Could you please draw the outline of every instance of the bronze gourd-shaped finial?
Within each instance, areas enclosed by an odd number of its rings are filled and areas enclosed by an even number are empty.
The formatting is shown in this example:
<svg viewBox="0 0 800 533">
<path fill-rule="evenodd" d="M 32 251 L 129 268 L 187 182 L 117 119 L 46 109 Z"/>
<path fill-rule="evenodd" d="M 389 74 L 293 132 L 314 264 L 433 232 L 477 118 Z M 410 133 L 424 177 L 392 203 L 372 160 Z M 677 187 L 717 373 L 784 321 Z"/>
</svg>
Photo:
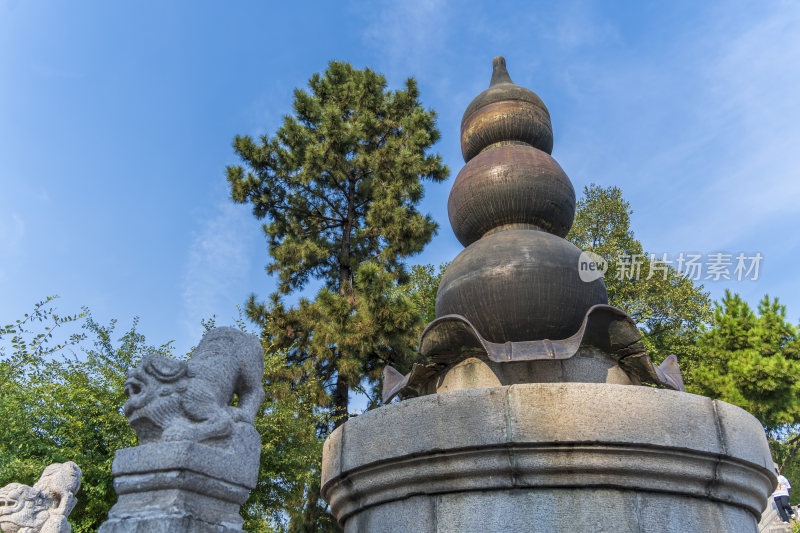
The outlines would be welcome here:
<svg viewBox="0 0 800 533">
<path fill-rule="evenodd" d="M 569 178 L 550 154 L 553 144 L 552 126 L 547 108 L 535 93 L 512 82 L 501 56 L 493 60 L 493 73 L 490 87 L 478 95 L 468 106 L 461 123 L 462 151 L 466 164 L 456 178 L 448 202 L 449 217 L 456 236 L 466 248 L 450 265 L 441 280 L 436 306 L 437 317 L 452 314 L 464 316 L 487 340 L 497 343 L 566 338 L 578 330 L 588 309 L 594 305 L 607 303 L 607 294 L 602 279 L 584 283 L 579 276 L 579 249 L 564 239 L 572 225 L 575 209 L 575 193 Z"/>
<path fill-rule="evenodd" d="M 485 148 L 497 142 L 523 142 L 550 154 L 553 147 L 553 136 L 549 113 L 541 99 L 531 90 L 514 84 L 506 68 L 505 59 L 499 56 L 493 59 L 493 73 L 489 88 L 474 98 L 463 114 L 461 125 L 461 140 L 462 154 L 466 163 Z"/>
<path fill-rule="evenodd" d="M 656 368 L 647 354 L 637 325 L 624 311 L 607 305 L 607 294 L 602 278 L 583 281 L 580 276 L 581 250 L 564 239 L 572 225 L 575 212 L 575 193 L 569 178 L 551 156 L 553 137 L 549 113 L 538 95 L 513 83 L 501 56 L 493 60 L 492 84 L 469 104 L 461 123 L 461 144 L 466 164 L 456 178 L 448 202 L 448 214 L 455 234 L 465 247 L 443 273 L 436 299 L 436 317 L 421 334 L 419 352 L 422 358 L 405 376 L 389 365 L 384 366 L 382 399 L 386 404 L 397 395 L 427 394 L 494 385 L 563 381 L 636 385 L 645 382 L 683 391 L 682 377 L 675 356 L 670 356 Z"/>
</svg>

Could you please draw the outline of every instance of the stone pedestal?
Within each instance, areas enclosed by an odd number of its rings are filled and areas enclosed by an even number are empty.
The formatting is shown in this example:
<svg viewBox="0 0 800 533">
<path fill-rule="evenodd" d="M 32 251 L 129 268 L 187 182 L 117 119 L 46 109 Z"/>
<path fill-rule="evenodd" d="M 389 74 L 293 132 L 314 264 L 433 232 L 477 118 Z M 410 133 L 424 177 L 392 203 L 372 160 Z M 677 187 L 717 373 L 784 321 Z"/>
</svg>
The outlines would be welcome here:
<svg viewBox="0 0 800 533">
<path fill-rule="evenodd" d="M 250 489 L 256 485 L 258 468 L 250 459 L 206 445 L 187 441 L 149 444 L 117 451 L 113 462 L 114 486 L 119 498 L 110 511 L 108 519 L 98 531 L 103 533 L 242 533 L 242 520 L 238 508 L 247 500 Z"/>
<path fill-rule="evenodd" d="M 321 494 L 346 532 L 554 532 L 672 532 L 701 531 L 754 533 L 766 500 L 775 484 L 771 456 L 762 427 L 753 416 L 730 404 L 686 393 L 637 386 L 588 383 L 538 383 L 456 391 L 421 397 L 376 409 L 351 420 L 331 434 L 324 446 Z"/>
<path fill-rule="evenodd" d="M 520 361 L 499 363 L 491 361 L 487 356 L 480 354 L 460 360 L 444 369 L 421 389 L 421 394 L 432 394 L 467 389 L 482 388 L 531 383 L 562 383 L 566 382 L 595 383 L 605 383 L 623 385 L 641 385 L 640 381 L 623 370 L 615 358 L 592 346 L 581 346 L 571 358 L 563 359 Z"/>
</svg>

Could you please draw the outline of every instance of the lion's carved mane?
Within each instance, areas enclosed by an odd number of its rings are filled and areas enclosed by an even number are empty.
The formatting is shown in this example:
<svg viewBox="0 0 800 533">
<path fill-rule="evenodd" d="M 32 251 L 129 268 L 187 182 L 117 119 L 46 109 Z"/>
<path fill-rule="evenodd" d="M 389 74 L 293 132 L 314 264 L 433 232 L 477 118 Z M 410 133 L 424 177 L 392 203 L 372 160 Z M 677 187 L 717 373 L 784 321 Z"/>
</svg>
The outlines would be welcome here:
<svg viewBox="0 0 800 533">
<path fill-rule="evenodd" d="M 188 440 L 198 442 L 224 439 L 230 436 L 237 421 L 252 425 L 264 397 L 262 382 L 264 367 L 263 350 L 258 339 L 233 328 L 221 327 L 212 330 L 205 334 L 190 360 L 182 361 L 167 358 L 158 354 L 146 355 L 137 367 L 129 371 L 125 385 L 128 400 L 122 408 L 142 445 L 153 442 Z M 234 397 L 238 398 L 237 406 L 232 406 Z"/>
</svg>

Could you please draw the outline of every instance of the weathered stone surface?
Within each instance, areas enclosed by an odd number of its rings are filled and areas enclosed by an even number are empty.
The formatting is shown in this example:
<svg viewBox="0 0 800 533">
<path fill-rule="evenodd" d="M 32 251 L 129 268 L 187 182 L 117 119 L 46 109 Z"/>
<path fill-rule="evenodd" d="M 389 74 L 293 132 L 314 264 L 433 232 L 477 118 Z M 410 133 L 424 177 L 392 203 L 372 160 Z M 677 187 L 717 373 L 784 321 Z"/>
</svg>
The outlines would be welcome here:
<svg viewBox="0 0 800 533">
<path fill-rule="evenodd" d="M 100 528 L 100 533 L 121 533 L 131 531 L 162 531 L 172 533 L 212 532 L 229 533 L 241 533 L 242 520 L 239 514 L 240 503 L 235 503 L 195 491 L 197 479 L 186 479 L 184 483 L 174 485 L 181 488 L 169 488 L 120 494 L 117 502 L 109 514 L 109 518 Z M 166 475 L 180 476 L 182 473 L 173 472 Z"/>
<path fill-rule="evenodd" d="M 641 387 L 602 384 L 566 383 L 562 384 L 531 384 L 458 391 L 412 399 L 369 412 L 340 426 L 325 447 L 322 495 L 348 531 L 373 531 L 360 528 L 362 524 L 376 524 L 384 519 L 412 520 L 413 509 L 434 508 L 437 531 L 624 531 L 630 522 L 633 531 L 753 531 L 764 502 L 776 480 L 763 463 L 770 460 L 768 448 L 760 448 L 765 457 L 758 457 L 758 439 L 766 440 L 760 425 L 750 423 L 748 414 L 729 405 L 722 409 L 709 399 L 685 393 Z M 724 420 L 735 421 L 746 435 L 726 437 Z M 429 531 L 421 526 L 408 531 Z"/>
<path fill-rule="evenodd" d="M 100 530 L 104 533 L 226 533 L 241 533 L 241 527 L 229 528 L 213 523 L 204 522 L 191 516 L 184 516 L 168 517 L 160 516 L 153 519 L 130 519 L 123 521 L 110 521 L 105 523 Z"/>
<path fill-rule="evenodd" d="M 429 394 L 476 388 L 481 388 L 530 383 L 588 382 L 627 385 L 639 384 L 638 380 L 634 382 L 628 374 L 621 369 L 616 359 L 591 346 L 582 346 L 573 357 L 568 359 L 525 361 L 502 363 L 493 362 L 488 357 L 480 355 L 462 360 L 441 372 L 437 379 L 429 381 L 426 388 L 421 389 L 420 394 Z"/>
<path fill-rule="evenodd" d="M 602 488 L 583 490 L 579 496 L 572 490 L 559 489 L 484 491 L 451 493 L 433 496 L 417 496 L 366 509 L 348 519 L 344 525 L 345 533 L 375 532 L 454 533 L 515 532 L 546 533 L 559 532 L 592 533 L 632 533 L 739 532 L 758 531 L 755 518 L 748 512 L 734 506 L 668 494 L 648 493 Z"/>
<path fill-rule="evenodd" d="M 140 365 L 129 374 L 125 389 L 129 399 L 123 408 L 140 439 L 140 446 L 117 451 L 112 467 L 115 490 L 120 497 L 99 532 L 240 533 L 242 524 L 239 510 L 257 481 L 261 448 L 260 437 L 252 423 L 264 397 L 261 381 L 263 374 L 263 352 L 259 339 L 231 328 L 215 328 L 205 335 L 188 363 L 152 356 L 145 357 Z M 237 406 L 231 406 L 235 395 L 238 399 Z"/>
<path fill-rule="evenodd" d="M 513 415 L 508 423 L 514 442 L 592 442 L 631 443 L 699 450 L 715 454 L 723 451 L 717 432 L 713 402 L 708 398 L 680 392 L 643 387 L 627 387 L 615 385 L 565 384 L 514 386 L 508 390 L 508 401 Z"/>
<path fill-rule="evenodd" d="M 323 447 L 323 458 L 321 468 L 321 479 L 323 484 L 328 480 L 338 477 L 341 473 L 341 467 L 342 441 L 344 430 L 343 425 L 333 431 L 325 441 Z"/>
<path fill-rule="evenodd" d="M 260 436 L 253 426 L 239 422 L 234 432 L 238 436 L 236 449 L 223 451 L 216 447 L 187 441 L 149 444 L 118 450 L 111 468 L 116 476 L 134 475 L 146 472 L 157 472 L 169 470 L 183 470 L 201 473 L 249 488 L 254 487 L 257 480 L 260 450 Z"/>
<path fill-rule="evenodd" d="M 452 448 L 456 442 L 458 447 L 480 446 L 505 441 L 506 435 L 505 391 L 499 388 L 465 390 L 450 394 L 429 396 L 392 405 L 390 410 L 378 409 L 369 411 L 347 422 L 341 436 L 343 443 L 341 462 L 342 472 L 385 459 L 388 451 L 390 456 L 411 455 L 435 450 Z M 474 431 L 478 426 L 481 431 Z"/>
<path fill-rule="evenodd" d="M 129 398 L 123 409 L 141 444 L 164 441 L 212 441 L 211 445 L 227 448 L 230 443 L 218 441 L 231 437 L 235 422 L 253 423 L 257 411 L 264 399 L 262 379 L 264 369 L 262 348 L 258 339 L 233 328 L 220 327 L 206 333 L 188 362 L 169 359 L 157 354 L 145 356 L 139 366 L 128 373 L 125 390 Z M 238 406 L 230 407 L 235 393 L 239 397 Z"/>
<path fill-rule="evenodd" d="M 518 531 L 545 532 L 568 531 L 584 532 L 639 533 L 636 517 L 636 510 L 629 500 L 630 495 L 623 491 L 609 490 L 584 491 L 583 498 L 578 498 L 570 491 L 555 489 L 546 489 L 539 491 L 515 491 L 466 493 L 440 496 L 439 500 L 437 521 L 445 526 L 438 531 L 447 532 Z"/>
<path fill-rule="evenodd" d="M 345 533 L 396 533 L 400 532 L 429 533 L 436 533 L 436 499 L 419 495 L 402 500 L 392 502 L 388 504 L 372 508 L 356 515 L 345 523 L 344 527 Z"/>
<path fill-rule="evenodd" d="M 51 464 L 45 468 L 38 481 L 31 487 L 17 483 L 12 483 L 0 489 L 0 530 L 4 533 L 69 533 L 71 529 L 67 517 L 77 502 L 75 495 L 80 488 L 81 476 L 81 469 L 73 462 Z"/>
<path fill-rule="evenodd" d="M 732 455 L 760 465 L 771 470 L 773 466 L 771 455 L 767 441 L 761 437 L 761 426 L 757 419 L 742 409 L 721 401 L 714 401 L 714 405 L 720 424 L 719 428 L 726 447 L 726 452 Z"/>
</svg>

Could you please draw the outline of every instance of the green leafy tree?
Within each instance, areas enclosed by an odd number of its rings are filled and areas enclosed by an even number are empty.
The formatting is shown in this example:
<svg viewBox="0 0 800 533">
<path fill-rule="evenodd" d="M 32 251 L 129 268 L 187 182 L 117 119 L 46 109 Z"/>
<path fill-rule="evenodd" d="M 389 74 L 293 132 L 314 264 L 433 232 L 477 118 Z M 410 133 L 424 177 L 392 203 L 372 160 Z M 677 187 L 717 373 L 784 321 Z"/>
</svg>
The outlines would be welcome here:
<svg viewBox="0 0 800 533">
<path fill-rule="evenodd" d="M 692 391 L 738 405 L 749 411 L 761 421 L 770 436 L 776 437 L 789 426 L 800 423 L 800 343 L 797 327 L 787 322 L 785 306 L 767 296 L 760 302 L 756 313 L 736 294 L 727 291 L 721 303 L 715 306 L 713 327 L 699 336 L 698 345 L 704 357 L 693 370 Z"/>
<path fill-rule="evenodd" d="M 567 239 L 583 250 L 594 252 L 608 261 L 608 269 L 604 276 L 610 304 L 626 311 L 642 330 L 651 355 L 657 362 L 672 353 L 678 355 L 683 367 L 692 366 L 699 355 L 694 343 L 695 334 L 711 319 L 711 305 L 707 293 L 670 265 L 659 261 L 653 262 L 631 229 L 630 217 L 633 212 L 629 203 L 625 201 L 619 188 L 592 184 L 584 188 L 583 195 L 577 203 L 575 220 Z"/>
<path fill-rule="evenodd" d="M 79 533 L 97 531 L 116 499 L 111 477 L 111 463 L 116 449 L 136 445 L 136 437 L 120 410 L 125 398 L 123 387 L 127 370 L 145 353 L 156 352 L 170 354 L 170 345 L 156 347 L 147 345 L 145 339 L 137 330 L 137 320 L 115 345 L 112 339 L 116 323 L 105 326 L 98 324 L 86 310 L 82 315 L 60 317 L 50 305 L 48 300 L 36 305 L 33 313 L 0 331 L 0 340 L 6 349 L 0 356 L 1 379 L 0 397 L 0 487 L 11 482 L 34 484 L 46 465 L 57 462 L 73 461 L 82 468 L 83 478 L 77 505 L 69 517 L 73 530 Z M 84 316 L 83 333 L 72 333 L 65 342 L 54 342 L 54 332 Z M 65 357 L 65 350 L 81 349 L 82 356 Z M 86 346 L 81 342 L 92 337 L 91 345 Z"/>
<path fill-rule="evenodd" d="M 52 303 L 58 296 L 52 296 L 35 304 L 31 313 L 26 313 L 23 318 L 0 328 L 0 399 L 13 388 L 16 380 L 24 377 L 29 369 L 42 364 L 65 347 L 77 345 L 85 337 L 76 332 L 60 343 L 54 341 L 55 333 L 85 316 L 82 314 L 61 316 L 56 313 Z"/>
<path fill-rule="evenodd" d="M 702 356 L 691 370 L 688 390 L 740 406 L 756 416 L 765 428 L 775 460 L 781 467 L 782 473 L 792 480 L 800 479 L 800 461 L 797 456 L 800 451 L 800 340 L 797 327 L 786 321 L 786 309 L 778 300 L 765 295 L 755 312 L 739 295 L 726 292 L 722 302 L 715 305 L 712 327 L 698 335 L 697 346 Z M 800 492 L 791 493 L 792 504 L 800 503 Z"/>
<path fill-rule="evenodd" d="M 396 290 L 408 296 L 411 300 L 417 311 L 422 317 L 420 333 L 424 327 L 436 318 L 435 307 L 436 297 L 441 278 L 449 263 L 443 263 L 437 268 L 430 264 L 424 265 L 412 265 L 410 270 L 408 282 L 397 286 Z"/>
<path fill-rule="evenodd" d="M 421 250 L 437 230 L 432 218 L 419 213 L 416 206 L 423 196 L 423 180 L 440 182 L 449 175 L 439 156 L 428 151 L 439 138 L 434 112 L 421 107 L 416 82 L 409 77 L 402 90 L 388 91 L 385 78 L 369 69 L 357 70 L 347 63 L 331 62 L 325 72 L 310 77 L 308 91 L 299 89 L 294 92 L 293 115 L 287 116 L 274 137 L 264 135 L 258 144 L 248 136 L 236 136 L 233 147 L 245 165 L 227 167 L 233 201 L 252 204 L 254 216 L 263 220 L 271 261 L 266 270 L 278 276 L 278 290 L 267 304 L 250 298 L 246 314 L 264 329 L 264 334 L 277 349 L 285 350 L 285 375 L 272 378 L 317 383 L 320 406 L 330 407 L 331 425 L 338 426 L 347 419 L 351 391 L 362 392 L 374 399 L 383 366 L 388 362 L 401 368 L 410 365 L 416 342 L 410 334 L 418 329 L 421 318 L 409 296 L 392 289 L 407 278 L 403 261 Z M 294 519 L 291 527 L 317 531 L 329 527 L 315 522 L 320 517 L 318 488 L 308 487 L 304 517 Z M 285 306 L 282 297 L 306 288 L 312 282 L 321 288 L 313 300 L 301 299 L 294 307 Z M 322 427 L 321 436 L 325 436 L 331 427 Z"/>
</svg>

